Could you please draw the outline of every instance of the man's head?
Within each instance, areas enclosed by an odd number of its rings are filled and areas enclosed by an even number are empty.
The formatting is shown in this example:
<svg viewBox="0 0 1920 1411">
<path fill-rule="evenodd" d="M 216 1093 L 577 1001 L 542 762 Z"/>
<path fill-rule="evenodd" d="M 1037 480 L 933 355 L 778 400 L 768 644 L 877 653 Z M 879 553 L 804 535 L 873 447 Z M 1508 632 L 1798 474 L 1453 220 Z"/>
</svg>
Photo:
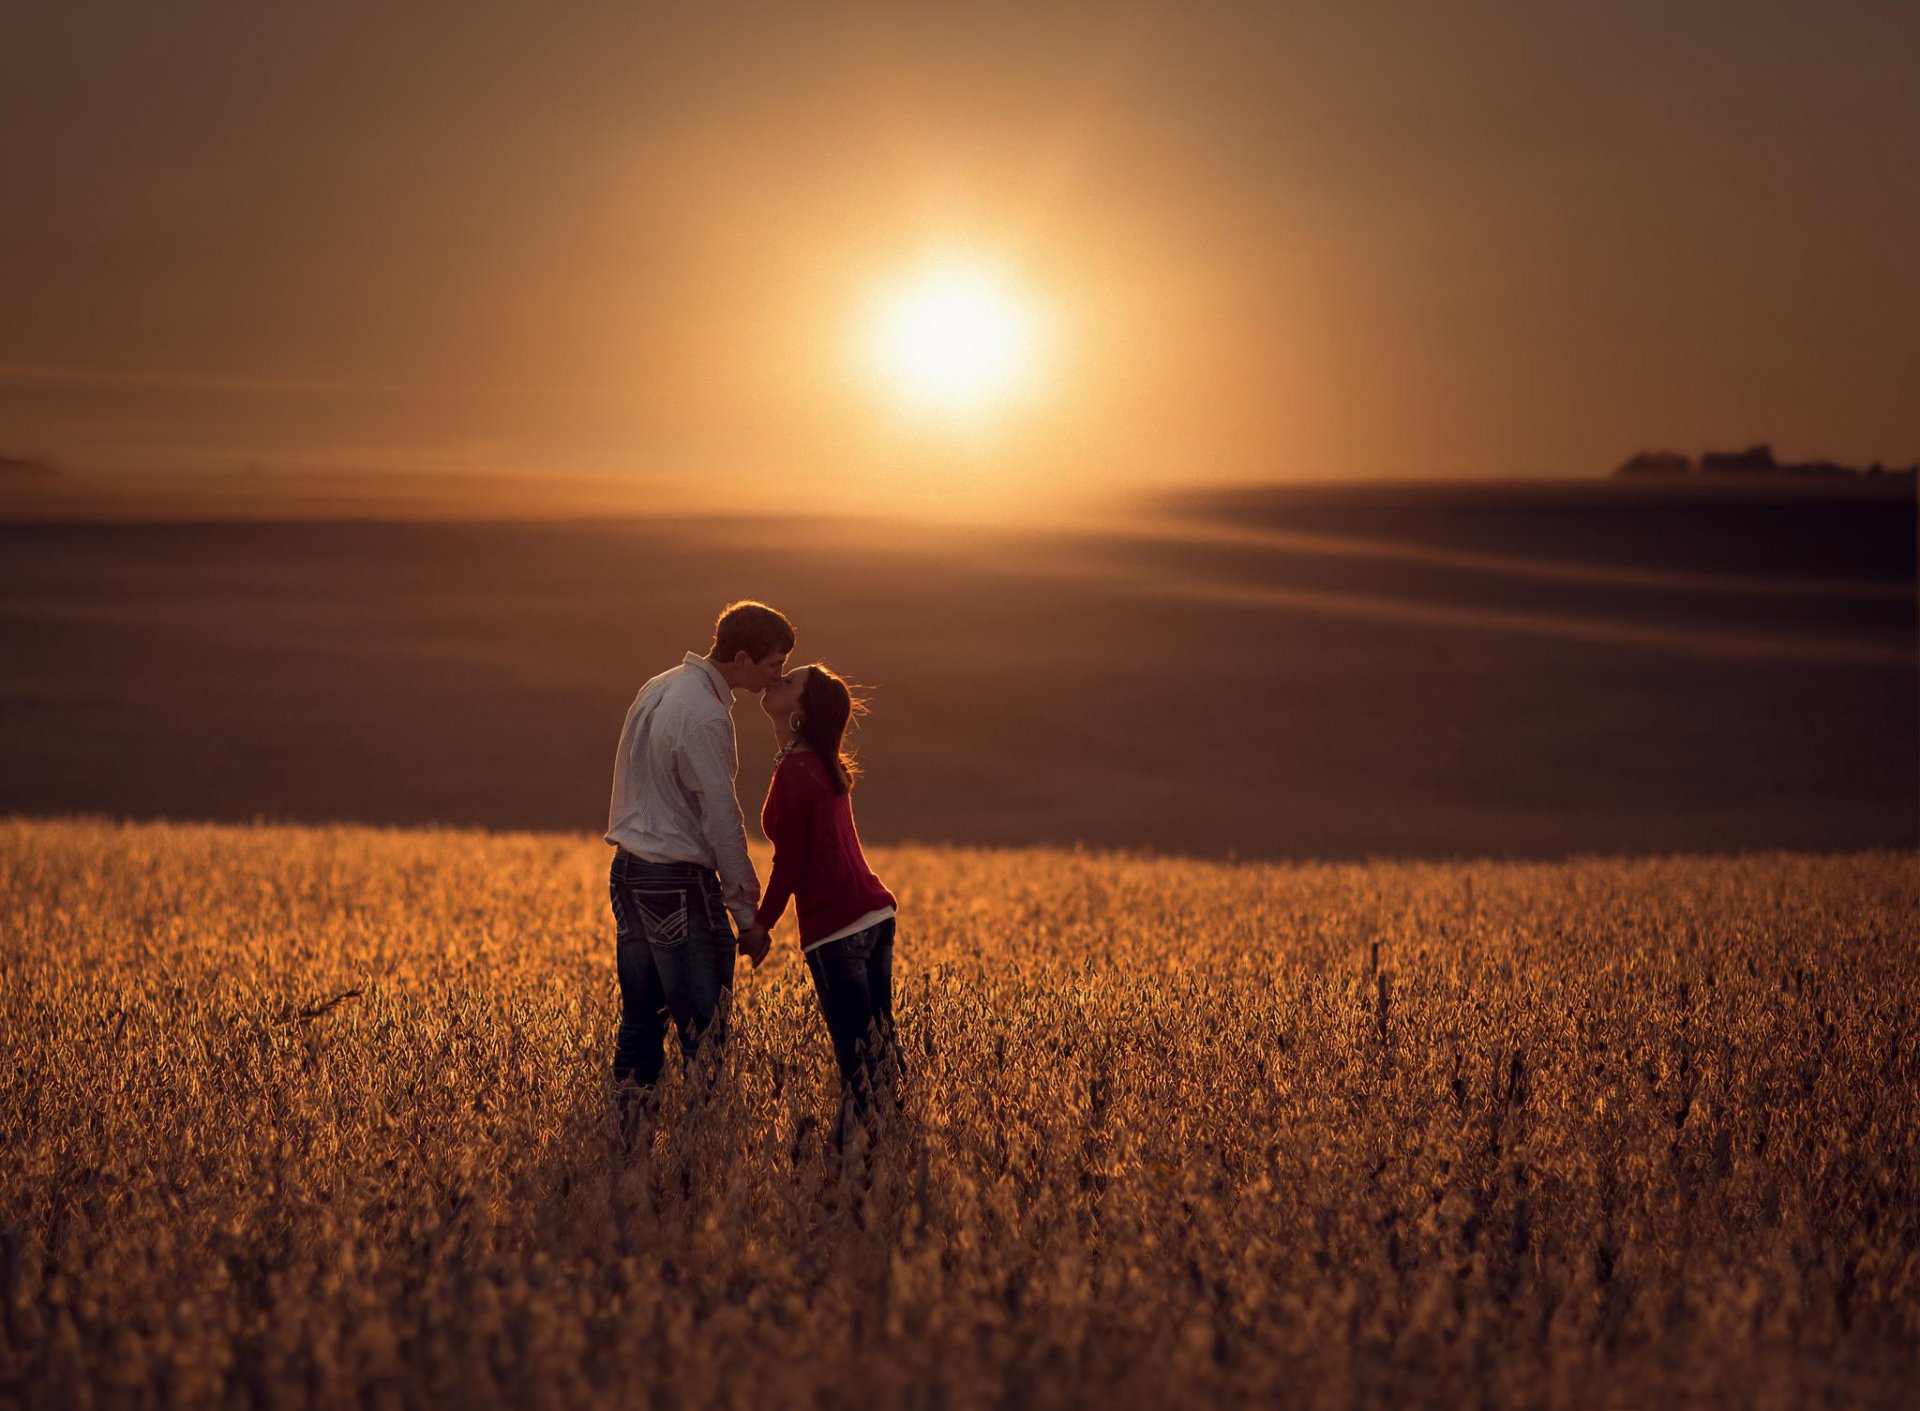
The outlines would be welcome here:
<svg viewBox="0 0 1920 1411">
<path fill-rule="evenodd" d="M 743 601 L 730 604 L 716 621 L 714 641 L 707 657 L 732 688 L 759 692 L 782 679 L 786 660 L 796 641 L 792 625 L 782 614 L 761 602 Z"/>
</svg>

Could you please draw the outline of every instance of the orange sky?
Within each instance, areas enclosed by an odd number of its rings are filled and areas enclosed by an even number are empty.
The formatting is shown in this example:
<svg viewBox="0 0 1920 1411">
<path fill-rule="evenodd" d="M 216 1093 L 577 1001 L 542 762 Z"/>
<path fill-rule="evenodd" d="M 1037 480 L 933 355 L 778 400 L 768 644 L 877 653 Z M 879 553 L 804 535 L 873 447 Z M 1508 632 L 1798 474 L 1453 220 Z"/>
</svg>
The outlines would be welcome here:
<svg viewBox="0 0 1920 1411">
<path fill-rule="evenodd" d="M 13 18 L 0 60 L 0 455 L 45 457 L 75 469 L 511 470 L 645 475 L 785 487 L 793 496 L 987 476 L 997 484 L 1600 473 L 1634 449 L 1774 442 L 1785 455 L 1906 462 L 1920 456 L 1914 332 L 1920 322 L 1920 89 L 1911 80 L 1920 12 L 1904 4 L 745 5 L 81 3 Z M 1044 385 L 965 439 L 906 417 L 852 373 L 848 350 L 864 300 L 937 249 L 992 263 L 1047 310 L 1057 334 Z"/>
</svg>

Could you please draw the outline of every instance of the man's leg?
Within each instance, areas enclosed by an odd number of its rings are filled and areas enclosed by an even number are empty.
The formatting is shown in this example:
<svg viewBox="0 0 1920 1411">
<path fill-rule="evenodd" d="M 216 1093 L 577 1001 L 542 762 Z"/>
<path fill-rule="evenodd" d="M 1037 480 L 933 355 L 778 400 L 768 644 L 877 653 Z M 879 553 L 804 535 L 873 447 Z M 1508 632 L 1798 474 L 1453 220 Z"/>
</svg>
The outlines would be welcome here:
<svg viewBox="0 0 1920 1411">
<path fill-rule="evenodd" d="M 656 970 L 660 976 L 666 1004 L 678 1031 L 683 1055 L 690 1063 L 703 1044 L 719 1044 L 725 1038 L 726 1008 L 724 998 L 731 990 L 737 943 L 714 886 L 691 880 L 676 894 L 659 893 L 643 901 L 642 918 L 650 920 L 651 948 Z"/>
<path fill-rule="evenodd" d="M 617 973 L 621 992 L 622 1008 L 615 1041 L 613 1076 L 619 1092 L 622 1118 L 630 1125 L 637 1116 L 647 1091 L 657 1082 L 664 1060 L 664 1042 L 668 1011 L 661 978 L 628 890 L 616 881 L 610 888 L 616 924 Z"/>
</svg>

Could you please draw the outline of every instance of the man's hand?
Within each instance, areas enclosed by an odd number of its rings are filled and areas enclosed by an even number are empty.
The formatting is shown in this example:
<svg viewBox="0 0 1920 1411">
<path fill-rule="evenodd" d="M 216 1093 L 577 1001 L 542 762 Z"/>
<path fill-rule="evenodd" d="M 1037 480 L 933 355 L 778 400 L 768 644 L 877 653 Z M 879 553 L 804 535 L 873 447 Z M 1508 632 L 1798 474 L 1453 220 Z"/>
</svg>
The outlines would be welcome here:
<svg viewBox="0 0 1920 1411">
<path fill-rule="evenodd" d="M 772 940 L 770 933 L 756 922 L 739 934 L 738 945 L 740 952 L 748 957 L 753 967 L 757 969 L 770 951 Z"/>
</svg>

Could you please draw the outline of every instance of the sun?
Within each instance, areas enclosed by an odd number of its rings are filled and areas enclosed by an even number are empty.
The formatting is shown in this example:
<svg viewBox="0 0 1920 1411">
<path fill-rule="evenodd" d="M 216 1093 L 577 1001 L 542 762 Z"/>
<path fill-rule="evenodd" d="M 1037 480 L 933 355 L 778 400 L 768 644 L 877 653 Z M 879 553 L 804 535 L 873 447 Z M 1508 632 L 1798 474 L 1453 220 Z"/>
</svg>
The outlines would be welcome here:
<svg viewBox="0 0 1920 1411">
<path fill-rule="evenodd" d="M 1022 295 L 1005 276 L 987 267 L 945 263 L 922 271 L 897 283 L 878 300 L 866 342 L 869 367 L 903 404 L 916 410 L 966 418 L 996 409 L 1032 387 L 1037 370 L 1041 321 L 1031 301 Z"/>
</svg>

